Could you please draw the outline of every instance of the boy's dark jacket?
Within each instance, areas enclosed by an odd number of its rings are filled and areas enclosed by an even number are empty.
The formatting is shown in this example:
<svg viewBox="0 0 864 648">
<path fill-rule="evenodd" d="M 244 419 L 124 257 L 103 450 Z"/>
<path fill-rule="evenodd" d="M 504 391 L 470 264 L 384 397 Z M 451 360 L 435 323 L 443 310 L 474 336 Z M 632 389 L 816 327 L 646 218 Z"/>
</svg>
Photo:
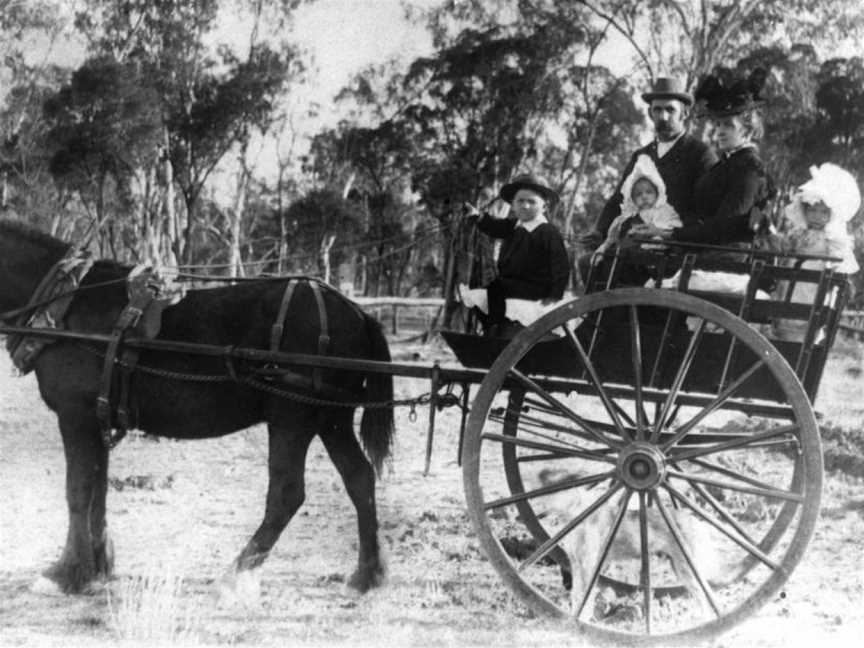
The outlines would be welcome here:
<svg viewBox="0 0 864 648">
<path fill-rule="evenodd" d="M 570 271 L 567 253 L 560 233 L 554 225 L 548 222 L 540 224 L 531 233 L 523 227 L 517 227 L 517 220 L 513 218 L 497 219 L 485 214 L 477 223 L 478 229 L 491 237 L 503 240 L 497 264 L 500 281 L 508 297 L 535 300 L 549 299 L 560 300 L 567 286 Z"/>
</svg>

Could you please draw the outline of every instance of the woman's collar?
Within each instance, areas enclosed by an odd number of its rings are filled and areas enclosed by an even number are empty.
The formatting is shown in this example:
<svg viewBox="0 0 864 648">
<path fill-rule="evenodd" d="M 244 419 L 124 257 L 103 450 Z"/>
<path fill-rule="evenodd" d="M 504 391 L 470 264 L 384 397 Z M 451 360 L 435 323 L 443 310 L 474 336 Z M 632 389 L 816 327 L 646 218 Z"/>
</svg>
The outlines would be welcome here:
<svg viewBox="0 0 864 648">
<path fill-rule="evenodd" d="M 752 142 L 746 142 L 748 143 L 741 144 L 732 149 L 725 151 L 718 152 L 721 158 L 725 159 L 741 151 L 749 149 L 756 149 L 757 145 Z"/>
</svg>

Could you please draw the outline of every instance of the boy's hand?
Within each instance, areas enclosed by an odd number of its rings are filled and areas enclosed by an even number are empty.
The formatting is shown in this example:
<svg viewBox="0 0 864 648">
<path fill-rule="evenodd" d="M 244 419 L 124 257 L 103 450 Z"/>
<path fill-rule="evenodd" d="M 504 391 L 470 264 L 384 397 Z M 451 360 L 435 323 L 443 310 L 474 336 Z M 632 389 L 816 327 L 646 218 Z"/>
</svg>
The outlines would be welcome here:
<svg viewBox="0 0 864 648">
<path fill-rule="evenodd" d="M 480 213 L 476 206 L 468 202 L 464 202 L 462 210 L 465 217 L 475 219 L 479 217 Z"/>
</svg>

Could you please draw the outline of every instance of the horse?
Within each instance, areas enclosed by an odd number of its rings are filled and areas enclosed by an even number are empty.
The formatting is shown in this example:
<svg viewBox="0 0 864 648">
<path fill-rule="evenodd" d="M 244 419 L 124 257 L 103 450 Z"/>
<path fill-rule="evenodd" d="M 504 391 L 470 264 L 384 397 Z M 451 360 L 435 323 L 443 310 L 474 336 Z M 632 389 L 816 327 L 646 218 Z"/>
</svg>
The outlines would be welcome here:
<svg viewBox="0 0 864 648">
<path fill-rule="evenodd" d="M 268 486 L 263 520 L 237 557 L 227 574 L 252 578 L 304 500 L 304 467 L 309 444 L 317 434 L 339 473 L 357 513 L 359 544 L 357 567 L 346 583 L 361 593 L 380 584 L 385 573 L 379 550 L 374 481 L 391 450 L 393 430 L 393 379 L 392 374 L 325 369 L 296 371 L 318 371 L 323 384 L 381 406 L 364 408 L 357 441 L 353 427 L 354 409 L 348 401 L 339 405 L 284 397 L 239 381 L 205 382 L 177 381 L 159 371 L 201 375 L 226 374 L 223 358 L 155 350 L 141 350 L 137 366 L 149 371 L 134 371 L 131 388 L 135 427 L 149 435 L 178 439 L 212 439 L 266 421 L 268 429 Z M 97 407 L 105 345 L 57 339 L 40 351 L 33 364 L 42 399 L 57 416 L 65 454 L 68 533 L 61 557 L 42 574 L 64 593 L 82 593 L 111 577 L 114 568 L 113 549 L 105 519 L 109 450 L 101 435 Z M 180 301 L 164 310 L 157 339 L 232 347 L 267 348 L 286 285 L 284 280 L 267 280 L 188 291 Z M 70 249 L 70 245 L 29 226 L 0 219 L 0 316 L 26 306 L 42 278 Z M 97 260 L 83 278 L 63 320 L 65 329 L 96 334 L 109 333 L 127 301 L 126 278 L 132 267 L 108 260 Z M 322 289 L 330 339 L 328 352 L 335 356 L 389 362 L 389 348 L 379 323 L 334 289 Z M 297 282 L 285 320 L 280 351 L 316 354 L 321 332 L 316 297 L 308 283 Z"/>
</svg>

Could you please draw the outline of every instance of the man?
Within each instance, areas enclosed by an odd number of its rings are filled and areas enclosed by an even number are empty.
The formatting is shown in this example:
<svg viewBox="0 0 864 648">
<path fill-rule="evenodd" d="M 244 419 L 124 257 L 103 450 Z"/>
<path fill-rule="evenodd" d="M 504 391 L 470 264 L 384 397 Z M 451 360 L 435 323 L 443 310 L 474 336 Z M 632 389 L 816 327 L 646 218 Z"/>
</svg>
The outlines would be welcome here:
<svg viewBox="0 0 864 648">
<path fill-rule="evenodd" d="M 710 147 L 698 139 L 687 134 L 686 123 L 694 97 L 685 91 L 677 79 L 661 77 L 656 79 L 651 91 L 642 94 L 642 98 L 649 106 L 649 117 L 653 124 L 656 137 L 650 144 L 637 150 L 632 156 L 620 179 L 613 196 L 609 199 L 592 229 L 581 239 L 584 246 L 594 249 L 605 239 L 610 225 L 621 212 L 623 197 L 621 191 L 624 180 L 629 176 L 639 156 L 648 155 L 653 161 L 666 185 L 668 203 L 673 207 L 686 226 L 691 213 L 690 202 L 696 179 L 716 163 L 717 157 Z M 580 272 L 585 279 L 590 254 L 578 259 Z"/>
</svg>

